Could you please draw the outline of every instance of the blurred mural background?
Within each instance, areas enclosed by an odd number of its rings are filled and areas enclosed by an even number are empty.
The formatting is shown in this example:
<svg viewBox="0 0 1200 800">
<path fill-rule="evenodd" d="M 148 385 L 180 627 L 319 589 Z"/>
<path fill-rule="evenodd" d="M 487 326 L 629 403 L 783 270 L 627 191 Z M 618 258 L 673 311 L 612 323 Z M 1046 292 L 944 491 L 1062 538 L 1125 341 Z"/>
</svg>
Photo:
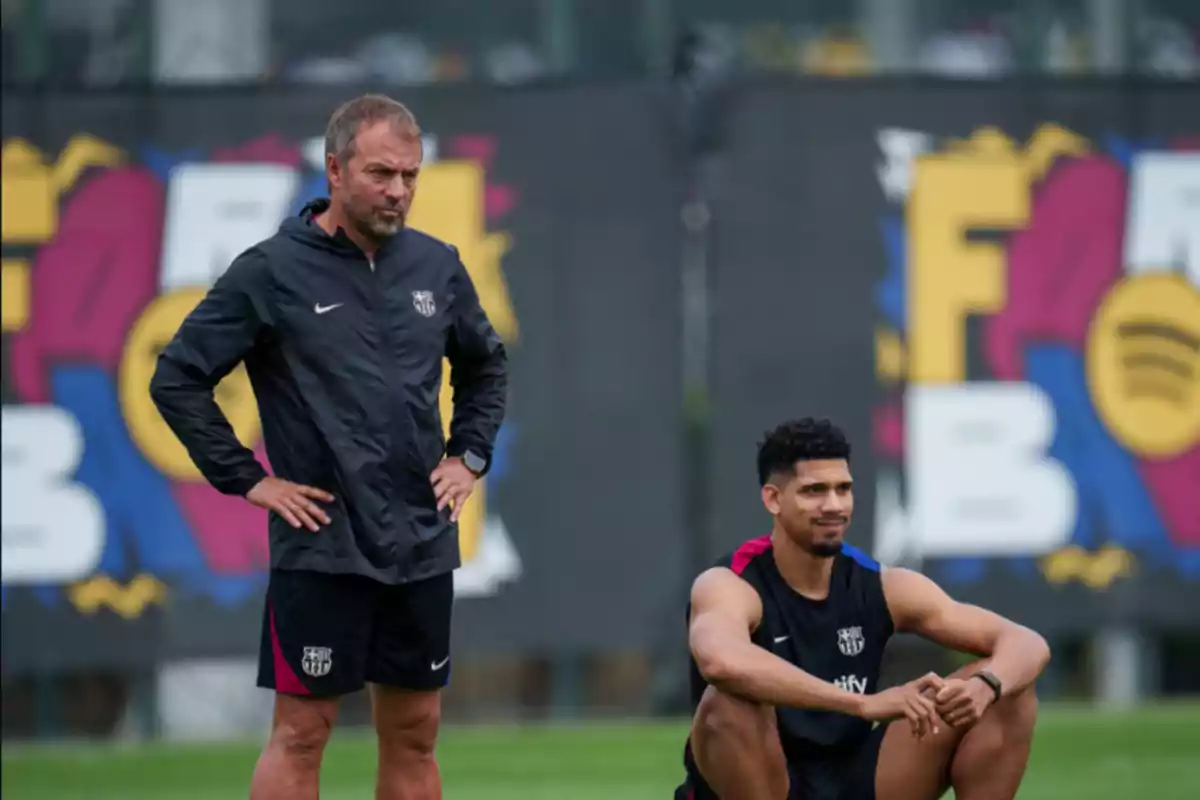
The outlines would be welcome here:
<svg viewBox="0 0 1200 800">
<path fill-rule="evenodd" d="M 752 468 L 758 436 L 786 416 L 832 415 L 854 438 L 857 511 L 850 538 L 884 562 L 923 569 L 954 594 L 1033 625 L 1051 640 L 1056 658 L 1039 686 L 1048 726 L 1030 773 L 1029 797 L 1182 797 L 1200 778 L 1200 604 L 1200 3 L 1187 0 L 341 0 L 3 0 L 3 725 L 6 797 L 241 797 L 272 700 L 252 684 L 267 560 L 263 512 L 207 488 L 153 408 L 146 387 L 157 351 L 231 258 L 323 190 L 321 137 L 331 109 L 360 91 L 381 90 L 411 105 L 426 131 L 426 164 L 412 224 L 457 244 L 512 355 L 512 399 L 495 466 L 464 518 L 445 770 L 449 797 L 662 797 L 672 789 L 686 728 L 684 607 L 691 578 L 714 558 L 765 528 Z M 369 743 L 351 739 L 332 765 L 332 797 L 364 797 L 371 784 Z M 259 445 L 253 394 L 240 370 L 222 384 L 220 399 L 248 445 Z M 953 666 L 954 657 L 900 638 L 890 652 L 890 679 Z M 540 739 L 519 722 L 590 722 Z M 136 744 L 120 754 L 62 744 L 79 738 Z M 370 724 L 365 696 L 347 699 L 344 723 Z"/>
</svg>

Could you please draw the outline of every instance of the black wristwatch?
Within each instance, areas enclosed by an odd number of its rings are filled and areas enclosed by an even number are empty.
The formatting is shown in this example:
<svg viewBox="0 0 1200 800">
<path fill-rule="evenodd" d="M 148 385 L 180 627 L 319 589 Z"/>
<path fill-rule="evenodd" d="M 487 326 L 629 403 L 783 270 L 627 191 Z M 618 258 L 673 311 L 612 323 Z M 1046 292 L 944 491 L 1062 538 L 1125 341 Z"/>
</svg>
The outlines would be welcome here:
<svg viewBox="0 0 1200 800">
<path fill-rule="evenodd" d="M 477 478 L 481 477 L 486 469 L 487 463 L 485 459 L 474 452 L 470 450 L 466 450 L 461 457 L 463 463 Z"/>
<path fill-rule="evenodd" d="M 986 670 L 982 670 L 975 673 L 970 677 L 980 679 L 988 685 L 992 690 L 995 696 L 995 700 L 1000 701 L 1002 694 L 1002 685 L 999 679 L 992 673 Z"/>
</svg>

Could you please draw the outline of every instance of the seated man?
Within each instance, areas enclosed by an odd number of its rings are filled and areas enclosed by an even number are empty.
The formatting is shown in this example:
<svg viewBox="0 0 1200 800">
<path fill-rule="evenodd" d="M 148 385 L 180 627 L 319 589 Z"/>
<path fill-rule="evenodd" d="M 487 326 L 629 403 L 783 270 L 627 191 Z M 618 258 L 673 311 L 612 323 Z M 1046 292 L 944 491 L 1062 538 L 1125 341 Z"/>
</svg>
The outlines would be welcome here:
<svg viewBox="0 0 1200 800">
<path fill-rule="evenodd" d="M 782 424 L 762 442 L 757 459 L 762 501 L 775 520 L 771 535 L 749 541 L 696 579 L 689 604 L 692 696 L 696 714 L 685 750 L 686 782 L 676 792 L 676 800 L 933 800 L 953 786 L 957 800 L 1012 800 L 1025 772 L 1037 711 L 1033 683 L 1049 660 L 1049 649 L 1041 635 L 981 608 L 958 603 L 922 574 L 898 568 L 885 569 L 842 540 L 854 506 L 848 444 L 842 432 L 829 422 L 806 419 Z M 983 658 L 943 679 L 932 673 L 908 684 L 877 691 L 884 646 L 895 631 L 913 632 L 948 648 Z"/>
</svg>

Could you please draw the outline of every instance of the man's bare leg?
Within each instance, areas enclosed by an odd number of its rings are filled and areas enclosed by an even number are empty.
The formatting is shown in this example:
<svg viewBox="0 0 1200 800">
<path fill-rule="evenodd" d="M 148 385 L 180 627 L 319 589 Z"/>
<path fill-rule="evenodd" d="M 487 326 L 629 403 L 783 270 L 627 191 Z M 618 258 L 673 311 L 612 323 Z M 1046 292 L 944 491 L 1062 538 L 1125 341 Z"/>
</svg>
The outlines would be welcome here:
<svg viewBox="0 0 1200 800">
<path fill-rule="evenodd" d="M 337 699 L 313 698 L 276 694 L 272 731 L 255 767 L 250 788 L 250 800 L 317 800 L 319 791 L 319 773 L 324 750 L 330 736 L 338 709 Z"/>
<path fill-rule="evenodd" d="M 1014 800 L 1025 773 L 1032 744 L 1038 706 L 1035 692 L 1031 687 L 1018 694 L 1005 697 L 987 710 L 980 721 L 964 736 L 955 753 L 949 774 L 958 800 Z"/>
<path fill-rule="evenodd" d="M 1030 751 L 1037 711 L 1036 696 L 1032 687 L 1020 693 L 1004 697 L 986 710 L 979 722 L 968 730 L 941 724 L 939 733 L 920 740 L 914 738 L 908 725 L 901 720 L 889 725 L 881 745 L 876 774 L 876 792 L 878 796 L 896 800 L 933 800 L 942 796 L 952 784 L 957 800 L 1013 800 L 1024 774 Z M 964 678 L 985 667 L 981 661 L 951 674 L 951 678 Z"/>
<path fill-rule="evenodd" d="M 789 789 L 787 766 L 780 742 L 774 709 L 724 694 L 710 686 L 706 690 L 698 707 L 691 731 L 692 754 L 705 780 L 722 800 L 786 800 Z"/>
<path fill-rule="evenodd" d="M 439 691 L 410 691 L 372 684 L 371 689 L 373 715 L 378 738 L 378 767 L 376 800 L 442 800 L 440 775 L 435 756 L 435 749 L 440 720 L 441 700 Z"/>
</svg>

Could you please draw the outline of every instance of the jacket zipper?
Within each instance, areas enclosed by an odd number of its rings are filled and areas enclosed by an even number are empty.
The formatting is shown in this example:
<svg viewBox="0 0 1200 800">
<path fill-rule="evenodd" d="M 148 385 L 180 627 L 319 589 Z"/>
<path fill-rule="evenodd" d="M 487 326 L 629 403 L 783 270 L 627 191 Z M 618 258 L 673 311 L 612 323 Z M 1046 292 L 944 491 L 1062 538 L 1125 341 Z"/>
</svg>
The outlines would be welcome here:
<svg viewBox="0 0 1200 800">
<path fill-rule="evenodd" d="M 392 454 L 403 453 L 408 449 L 416 446 L 415 430 L 407 430 L 400 427 L 403 420 L 403 412 L 407 410 L 407 400 L 392 380 L 393 362 L 396 358 L 388 311 L 388 298 L 374 260 L 367 256 L 367 262 L 372 274 L 376 320 L 380 328 L 380 339 L 381 345 L 380 364 L 383 380 L 387 390 L 388 428 L 392 441 Z M 402 487 L 408 478 L 403 465 L 404 456 L 393 455 L 387 459 L 389 477 L 392 481 L 392 496 L 404 496 Z M 394 525 L 399 521 L 394 518 L 395 513 L 389 498 L 388 511 Z"/>
</svg>

